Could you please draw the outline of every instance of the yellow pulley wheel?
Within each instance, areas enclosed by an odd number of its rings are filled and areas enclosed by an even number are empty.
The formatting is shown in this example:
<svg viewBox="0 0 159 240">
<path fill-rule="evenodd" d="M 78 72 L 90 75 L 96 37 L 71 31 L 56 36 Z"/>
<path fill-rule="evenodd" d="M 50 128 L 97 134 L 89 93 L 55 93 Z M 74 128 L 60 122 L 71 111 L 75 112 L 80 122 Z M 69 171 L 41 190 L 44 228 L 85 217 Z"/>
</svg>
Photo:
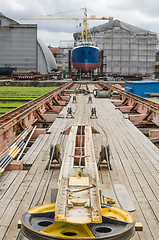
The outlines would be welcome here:
<svg viewBox="0 0 159 240">
<path fill-rule="evenodd" d="M 124 210 L 116 207 L 112 207 L 103 203 L 102 207 L 102 222 L 96 224 L 92 223 L 88 224 L 74 224 L 70 222 L 54 222 L 55 212 L 55 203 L 50 203 L 52 204 L 47 204 L 36 207 L 26 212 L 22 217 L 22 225 L 21 229 L 23 234 L 30 240 L 40 240 L 69 239 L 78 239 L 82 240 L 86 239 L 91 240 L 98 239 L 102 240 L 103 239 L 123 240 L 130 239 L 134 235 L 135 229 L 134 224 L 135 226 L 134 220 L 131 214 Z"/>
</svg>

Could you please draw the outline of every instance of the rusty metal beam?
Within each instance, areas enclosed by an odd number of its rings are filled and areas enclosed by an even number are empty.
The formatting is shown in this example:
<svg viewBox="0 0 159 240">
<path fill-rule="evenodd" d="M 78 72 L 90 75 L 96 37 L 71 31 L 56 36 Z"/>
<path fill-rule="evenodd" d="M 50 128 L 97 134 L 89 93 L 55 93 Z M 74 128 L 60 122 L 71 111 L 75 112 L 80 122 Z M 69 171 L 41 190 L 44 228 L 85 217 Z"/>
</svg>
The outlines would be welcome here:
<svg viewBox="0 0 159 240">
<path fill-rule="evenodd" d="M 13 123 L 14 119 L 15 120 L 21 121 L 19 120 L 24 118 L 24 117 L 29 115 L 29 113 L 34 111 L 39 108 L 48 101 L 52 98 L 58 94 L 62 93 L 63 90 L 68 88 L 73 85 L 73 82 L 71 82 L 66 84 L 65 84 L 60 87 L 57 89 L 52 90 L 52 91 L 45 94 L 37 98 L 32 100 L 25 104 L 7 113 L 1 116 L 0 117 L 0 135 L 1 133 L 1 129 L 3 129 L 7 130 L 7 125 L 11 122 Z M 9 121 L 7 120 L 8 118 L 9 120 Z"/>
<path fill-rule="evenodd" d="M 123 104 L 123 102 L 126 102 L 128 106 L 134 106 L 132 105 L 136 106 L 134 107 L 137 112 L 141 114 L 146 114 L 145 117 L 151 110 L 151 122 L 152 122 L 159 127 L 159 104 L 136 95 L 125 91 L 113 85 L 110 85 L 103 82 L 99 82 L 98 85 L 101 87 L 107 86 L 110 90 L 114 91 L 114 90 L 118 92 L 122 99 L 121 101 L 115 102 L 114 102 L 116 106 L 119 106 Z"/>
<path fill-rule="evenodd" d="M 11 142 L 15 139 L 20 132 L 18 125 L 20 122 L 28 128 L 32 123 L 36 121 L 37 117 L 37 110 L 40 111 L 41 115 L 45 113 L 48 109 L 46 103 L 52 104 L 52 98 L 62 94 L 62 91 L 73 86 L 73 82 L 72 81 L 70 82 L 65 84 L 56 89 L 53 90 L 39 97 L 28 102 L 20 107 L 17 108 L 1 116 L 0 117 L 0 151 L 1 151 Z"/>
</svg>

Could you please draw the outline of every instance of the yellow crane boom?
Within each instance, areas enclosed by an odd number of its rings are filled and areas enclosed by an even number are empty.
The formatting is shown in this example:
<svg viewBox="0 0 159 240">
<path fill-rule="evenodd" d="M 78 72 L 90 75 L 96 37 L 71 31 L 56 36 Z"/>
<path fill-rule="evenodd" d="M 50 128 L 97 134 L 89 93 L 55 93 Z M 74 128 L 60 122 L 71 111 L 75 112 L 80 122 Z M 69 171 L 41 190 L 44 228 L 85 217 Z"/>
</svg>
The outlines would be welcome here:
<svg viewBox="0 0 159 240">
<path fill-rule="evenodd" d="M 56 15 L 49 15 L 37 17 L 26 17 L 19 19 L 22 20 L 74 20 L 76 21 L 83 20 L 84 29 L 83 30 L 85 31 L 86 39 L 86 43 L 87 41 L 87 28 L 88 26 L 87 21 L 90 20 L 113 20 L 113 17 L 107 17 L 97 18 L 97 17 L 93 15 L 89 17 L 87 17 L 87 8 L 82 8 L 83 11 L 84 9 L 84 17 L 72 17 L 60 16 L 60 17 Z M 82 30 L 82 37 L 84 41 L 84 34 Z"/>
<path fill-rule="evenodd" d="M 82 20 L 85 18 L 79 17 L 55 17 L 57 16 L 52 17 L 48 16 L 50 17 L 45 16 L 47 17 L 26 17 L 19 19 L 22 20 L 72 20 L 79 21 L 77 20 Z M 91 16 L 86 19 L 88 20 L 113 20 L 113 17 L 107 17 L 97 18 L 93 16 L 91 18 Z"/>
</svg>

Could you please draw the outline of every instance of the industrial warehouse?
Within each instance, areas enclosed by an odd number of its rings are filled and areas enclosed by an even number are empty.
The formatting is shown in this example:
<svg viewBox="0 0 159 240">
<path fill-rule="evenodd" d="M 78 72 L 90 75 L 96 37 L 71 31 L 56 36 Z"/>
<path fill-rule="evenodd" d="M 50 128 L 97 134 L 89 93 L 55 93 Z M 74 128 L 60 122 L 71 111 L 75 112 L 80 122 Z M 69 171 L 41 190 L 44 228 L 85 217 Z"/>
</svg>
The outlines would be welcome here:
<svg viewBox="0 0 159 240">
<path fill-rule="evenodd" d="M 125 75 L 141 73 L 142 74 L 149 73 L 151 76 L 154 72 L 154 64 L 156 57 L 156 47 L 158 43 L 157 34 L 134 26 L 117 20 L 110 20 L 109 22 L 90 29 L 93 38 L 95 42 L 100 48 L 104 50 L 104 57 L 103 61 L 104 67 L 104 71 L 108 73 L 117 73 Z M 81 35 L 80 33 L 75 33 L 74 37 L 77 42 L 80 39 Z"/>
<path fill-rule="evenodd" d="M 54 57 L 51 53 L 47 47 L 42 41 L 37 39 L 37 25 L 29 24 L 20 24 L 12 20 L 0 13 L 0 70 L 10 67 L 15 68 L 19 72 L 27 72 L 32 71 L 39 72 L 45 74 L 56 68 L 56 63 Z"/>
<path fill-rule="evenodd" d="M 54 16 L 24 17 L 23 20 L 54 20 L 58 22 L 70 20 L 81 21 L 81 31 L 72 32 L 74 39 L 74 46 L 58 47 L 48 46 L 37 37 L 38 29 L 38 24 L 20 24 L 0 13 L 0 234 L 0 240 L 92 240 L 96 239 L 103 240 L 159 240 L 159 113 L 158 44 L 158 34 L 109 17 L 88 16 L 87 7 L 82 8 L 84 17 L 77 17 L 60 15 Z M 108 21 L 95 27 L 88 28 L 88 20 Z"/>
</svg>

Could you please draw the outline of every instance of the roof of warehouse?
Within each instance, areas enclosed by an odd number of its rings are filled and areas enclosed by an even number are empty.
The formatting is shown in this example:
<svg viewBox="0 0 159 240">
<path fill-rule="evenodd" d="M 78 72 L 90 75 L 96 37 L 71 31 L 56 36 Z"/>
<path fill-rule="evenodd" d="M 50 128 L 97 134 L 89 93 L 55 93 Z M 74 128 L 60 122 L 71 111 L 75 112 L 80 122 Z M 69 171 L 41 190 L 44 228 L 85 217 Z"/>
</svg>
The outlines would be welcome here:
<svg viewBox="0 0 159 240">
<path fill-rule="evenodd" d="M 7 19 L 10 23 L 15 24 L 19 24 L 19 23 L 12 19 L 6 16 L 0 12 L 0 17 L 3 19 Z"/>
<path fill-rule="evenodd" d="M 156 34 L 156 33 L 143 29 L 127 23 L 121 21 L 116 19 L 117 20 L 111 20 L 108 22 L 104 24 L 94 27 L 89 30 L 92 32 L 98 32 L 111 30 L 115 28 L 116 31 L 120 31 L 121 29 L 126 30 L 135 34 Z M 75 35 L 81 33 L 77 32 L 79 33 L 75 33 Z"/>
<path fill-rule="evenodd" d="M 57 69 L 56 62 L 54 57 L 51 51 L 45 44 L 41 39 L 38 39 L 38 43 L 40 47 L 42 50 L 43 54 L 45 57 L 46 65 L 47 63 L 48 72 L 51 72 L 52 69 Z"/>
</svg>

